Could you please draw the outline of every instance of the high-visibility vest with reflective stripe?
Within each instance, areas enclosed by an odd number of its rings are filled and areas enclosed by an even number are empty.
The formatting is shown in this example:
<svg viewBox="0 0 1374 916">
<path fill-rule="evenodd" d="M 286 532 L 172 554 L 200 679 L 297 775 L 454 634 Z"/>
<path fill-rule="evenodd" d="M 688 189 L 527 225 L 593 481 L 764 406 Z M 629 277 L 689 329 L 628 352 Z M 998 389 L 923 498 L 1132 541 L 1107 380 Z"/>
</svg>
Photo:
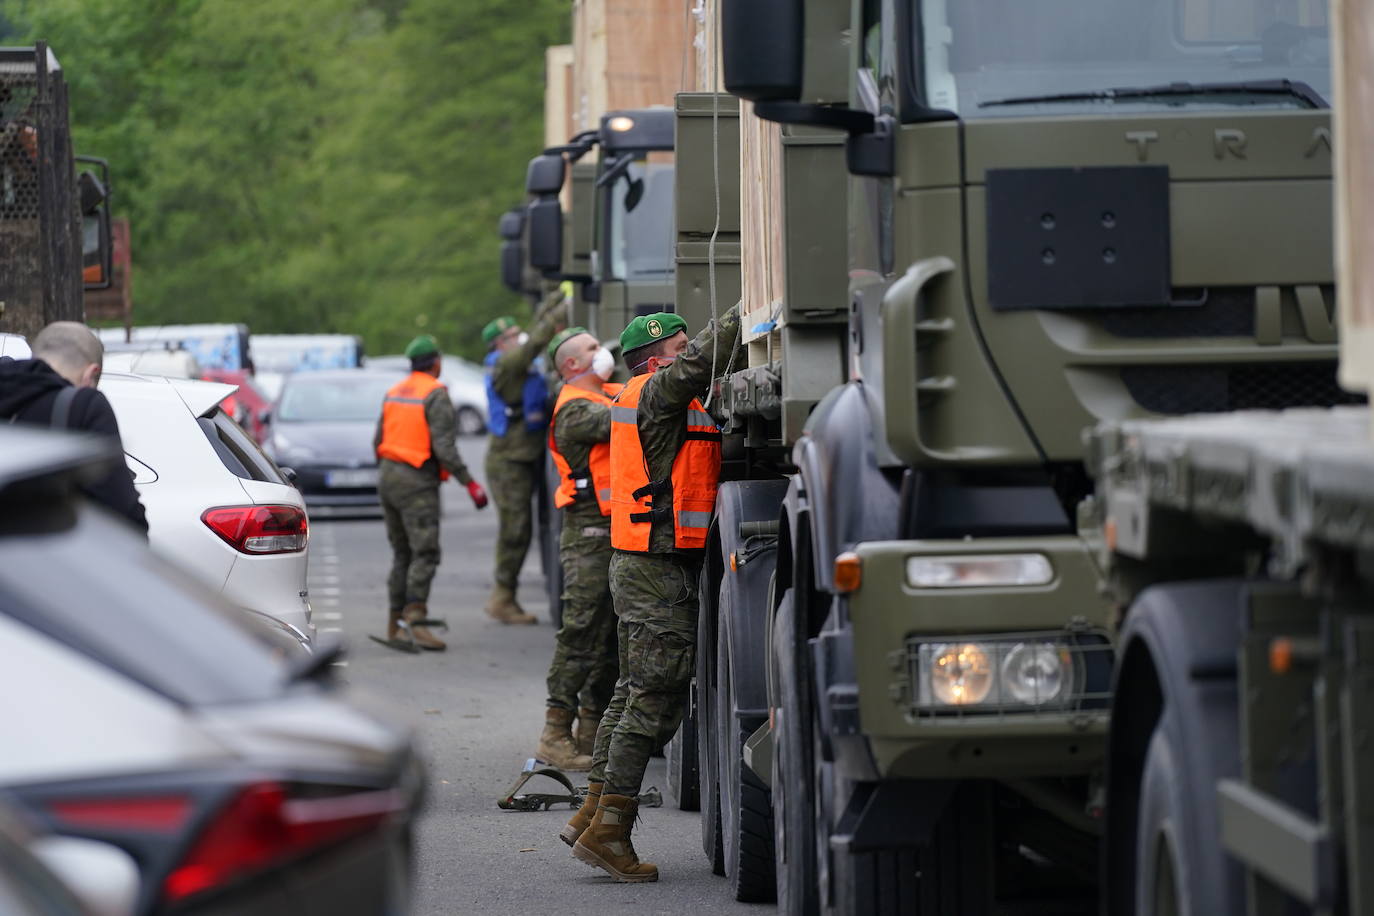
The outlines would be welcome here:
<svg viewBox="0 0 1374 916">
<path fill-rule="evenodd" d="M 569 384 L 563 385 L 553 410 L 548 437 L 548 446 L 559 475 L 560 484 L 554 494 L 555 507 L 563 508 L 577 502 L 596 501 L 603 516 L 610 516 L 610 442 L 595 443 L 590 449 L 588 466 L 574 469 L 557 448 L 555 438 L 557 419 L 560 409 L 569 402 L 578 399 L 586 399 L 607 405 L 611 405 L 611 400 L 623 388 L 619 383 L 602 383 L 602 392 L 595 392 Z"/>
<path fill-rule="evenodd" d="M 388 390 L 384 400 L 382 414 L 382 438 L 376 452 L 379 457 L 419 467 L 432 457 L 430 432 L 424 410 L 424 399 L 436 388 L 446 387 L 431 374 L 420 372 L 415 372 Z M 440 467 L 440 480 L 446 480 L 449 476 L 448 471 Z"/>
<path fill-rule="evenodd" d="M 653 521 L 671 518 L 674 528 L 674 546 L 679 549 L 705 548 L 716 496 L 721 462 L 721 432 L 698 399 L 693 399 L 684 418 L 687 436 L 673 462 L 669 480 L 650 481 L 637 425 L 639 396 L 651 373 L 632 378 L 613 402 L 610 448 L 611 478 L 611 520 L 612 546 L 619 550 L 648 552 Z"/>
</svg>

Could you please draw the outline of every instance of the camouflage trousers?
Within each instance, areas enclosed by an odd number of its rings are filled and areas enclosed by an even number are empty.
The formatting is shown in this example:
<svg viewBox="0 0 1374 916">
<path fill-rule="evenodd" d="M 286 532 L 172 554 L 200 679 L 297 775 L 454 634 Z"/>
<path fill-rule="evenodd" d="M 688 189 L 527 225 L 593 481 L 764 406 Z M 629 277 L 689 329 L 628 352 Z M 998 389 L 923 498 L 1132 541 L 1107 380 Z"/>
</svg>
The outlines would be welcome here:
<svg viewBox="0 0 1374 916">
<path fill-rule="evenodd" d="M 508 459 L 490 449 L 484 462 L 488 486 L 497 509 L 499 526 L 495 557 L 494 577 L 497 584 L 515 590 L 531 542 L 533 526 L 533 498 L 540 485 L 544 465 L 542 459 L 527 462 Z"/>
<path fill-rule="evenodd" d="M 440 501 L 437 478 L 389 461 L 382 461 L 379 470 L 379 494 L 384 515 L 386 531 L 394 559 L 388 579 L 389 610 L 400 610 L 409 602 L 428 602 L 431 585 L 440 561 Z"/>
<path fill-rule="evenodd" d="M 590 780 L 604 779 L 608 794 L 638 795 L 650 755 L 677 731 L 686 707 L 690 679 L 695 671 L 695 648 L 697 629 L 699 560 L 679 555 L 616 552 L 609 565 L 611 590 L 618 619 L 620 677 L 597 732 Z"/>
<path fill-rule="evenodd" d="M 566 511 L 560 541 L 560 559 L 563 571 L 562 624 L 556 636 L 556 645 L 547 680 L 549 706 L 567 709 L 586 708 L 601 713 L 610 701 L 618 677 L 617 625 L 609 587 L 609 564 L 612 554 L 609 533 L 609 519 L 596 514 L 580 518 Z"/>
</svg>

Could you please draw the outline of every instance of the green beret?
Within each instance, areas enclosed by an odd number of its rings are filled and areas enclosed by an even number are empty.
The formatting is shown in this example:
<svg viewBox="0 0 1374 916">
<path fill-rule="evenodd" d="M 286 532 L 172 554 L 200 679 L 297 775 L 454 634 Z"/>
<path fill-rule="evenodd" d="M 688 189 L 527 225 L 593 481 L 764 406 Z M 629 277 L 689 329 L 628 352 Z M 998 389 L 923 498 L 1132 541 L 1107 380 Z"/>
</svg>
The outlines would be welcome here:
<svg viewBox="0 0 1374 916">
<path fill-rule="evenodd" d="M 622 352 L 628 352 L 657 341 L 669 338 L 680 332 L 685 332 L 687 326 L 683 317 L 670 313 L 659 313 L 636 317 L 620 335 Z"/>
<path fill-rule="evenodd" d="M 556 353 L 559 347 L 568 340 L 580 334 L 589 334 L 586 328 L 578 326 L 579 327 L 570 327 L 559 333 L 554 337 L 548 347 L 547 352 L 549 363 L 552 364 L 556 362 Z"/>
<path fill-rule="evenodd" d="M 505 331 L 517 325 L 516 320 L 510 316 L 502 316 L 493 320 L 486 325 L 482 332 L 482 339 L 484 344 L 489 344 Z"/>
<path fill-rule="evenodd" d="M 405 349 L 404 355 L 411 360 L 423 357 L 438 354 L 440 350 L 437 342 L 432 335 L 424 334 L 413 339 Z"/>
</svg>

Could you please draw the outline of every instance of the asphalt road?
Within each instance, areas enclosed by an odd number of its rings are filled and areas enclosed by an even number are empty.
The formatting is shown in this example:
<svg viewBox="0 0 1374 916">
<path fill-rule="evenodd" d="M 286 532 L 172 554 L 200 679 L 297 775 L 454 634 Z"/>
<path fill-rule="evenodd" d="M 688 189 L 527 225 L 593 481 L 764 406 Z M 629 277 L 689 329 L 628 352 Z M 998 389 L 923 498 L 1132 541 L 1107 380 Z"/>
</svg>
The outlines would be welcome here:
<svg viewBox="0 0 1374 916">
<path fill-rule="evenodd" d="M 310 552 L 310 591 L 320 633 L 344 638 L 350 651 L 341 673 L 353 689 L 369 694 L 414 727 L 429 769 L 429 802 L 418 832 L 415 914 L 712 913 L 772 912 L 773 908 L 735 903 L 724 879 L 713 875 L 701 850 L 699 815 L 677 811 L 668 795 L 663 759 L 653 759 L 644 784 L 665 790 L 664 807 L 643 809 L 634 838 L 640 857 L 659 865 L 661 877 L 657 884 L 618 885 L 602 872 L 578 862 L 556 835 L 572 812 L 566 807 L 538 813 L 501 812 L 496 804 L 533 751 L 542 725 L 545 675 L 554 644 L 537 556 L 532 550 L 521 581 L 519 600 L 541 623 L 533 627 L 505 627 L 491 620 L 481 611 L 491 584 L 491 561 L 496 528 L 494 509 L 475 511 L 462 488 L 447 483 L 442 538 L 443 561 L 434 584 L 429 612 L 449 620 L 448 651 L 412 656 L 379 646 L 366 637 L 383 632 L 386 614 L 385 578 L 391 560 L 381 519 L 320 520 L 313 524 Z M 485 439 L 462 439 L 459 450 L 481 480 Z M 555 784 L 539 778 L 527 785 L 534 791 L 557 791 Z"/>
</svg>

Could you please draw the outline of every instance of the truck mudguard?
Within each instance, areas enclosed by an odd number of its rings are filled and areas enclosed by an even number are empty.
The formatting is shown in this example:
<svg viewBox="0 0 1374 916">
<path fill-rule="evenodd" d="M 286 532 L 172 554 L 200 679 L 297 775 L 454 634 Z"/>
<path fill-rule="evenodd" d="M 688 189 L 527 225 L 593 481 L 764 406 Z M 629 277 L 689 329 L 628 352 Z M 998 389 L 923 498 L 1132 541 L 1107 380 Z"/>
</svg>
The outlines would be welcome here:
<svg viewBox="0 0 1374 916">
<path fill-rule="evenodd" d="M 724 562 L 722 586 L 731 590 L 730 619 L 719 621 L 725 628 L 731 659 L 731 681 L 739 711 L 767 716 L 768 700 L 766 678 L 767 639 L 771 610 L 768 602 L 769 586 L 776 559 L 777 532 L 741 531 L 741 525 L 747 523 L 775 523 L 789 482 L 784 479 L 725 482 L 721 484 L 717 495 L 716 522 Z"/>
<path fill-rule="evenodd" d="M 794 452 L 794 462 L 799 468 L 810 509 L 817 589 L 833 592 L 833 562 L 836 555 L 861 541 L 894 539 L 898 536 L 899 508 L 899 487 L 880 470 L 874 446 L 872 395 L 857 381 L 832 390 L 815 409 Z"/>
</svg>

